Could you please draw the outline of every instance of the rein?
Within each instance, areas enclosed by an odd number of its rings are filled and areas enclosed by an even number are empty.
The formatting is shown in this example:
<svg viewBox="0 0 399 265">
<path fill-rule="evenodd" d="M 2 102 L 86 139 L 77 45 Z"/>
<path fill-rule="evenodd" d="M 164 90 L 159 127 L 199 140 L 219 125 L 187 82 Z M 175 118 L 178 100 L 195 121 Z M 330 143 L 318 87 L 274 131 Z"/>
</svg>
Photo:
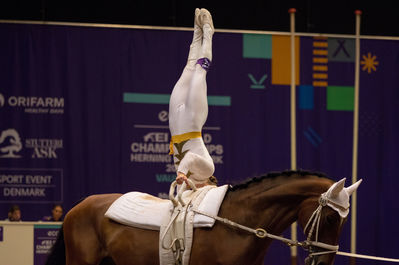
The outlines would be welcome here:
<svg viewBox="0 0 399 265">
<path fill-rule="evenodd" d="M 320 222 L 321 212 L 323 207 L 327 206 L 327 202 L 331 203 L 326 197 L 322 196 L 319 199 L 319 205 L 313 213 L 309 219 L 304 229 L 305 232 L 307 228 L 311 223 L 311 228 L 305 241 L 298 241 L 275 235 L 268 233 L 264 229 L 260 228 L 255 229 L 239 224 L 228 219 L 217 216 L 211 215 L 205 212 L 201 211 L 197 209 L 191 208 L 192 211 L 199 214 L 212 218 L 225 224 L 248 232 L 256 235 L 257 237 L 262 238 L 268 237 L 269 238 L 281 241 L 290 247 L 296 246 L 301 247 L 306 251 L 310 251 L 309 256 L 312 257 L 326 254 L 335 253 L 338 255 L 358 258 L 383 261 L 395 262 L 399 263 L 399 259 L 379 257 L 345 252 L 338 251 L 340 245 L 334 245 L 323 243 L 318 241 L 318 230 Z M 315 241 L 310 240 L 312 236 L 315 226 L 316 230 Z M 324 251 L 320 251 L 316 252 L 312 251 L 312 247 L 324 249 Z"/>
<path fill-rule="evenodd" d="M 200 210 L 193 208 L 191 204 L 187 205 L 189 210 L 191 210 L 196 213 L 212 218 L 225 224 L 248 232 L 256 235 L 257 237 L 262 238 L 269 237 L 267 238 L 278 240 L 291 247 L 295 246 L 300 247 L 309 252 L 309 256 L 313 258 L 313 257 L 326 254 L 334 253 L 338 255 L 373 260 L 386 261 L 399 263 L 399 259 L 379 257 L 338 251 L 340 245 L 333 245 L 324 243 L 318 241 L 318 235 L 322 209 L 329 204 L 331 204 L 335 207 L 345 210 L 345 208 L 333 202 L 326 196 L 323 194 L 318 198 L 319 205 L 312 214 L 307 223 L 304 229 L 305 235 L 307 229 L 311 224 L 310 229 L 306 240 L 302 241 L 298 241 L 275 235 L 268 233 L 265 229 L 259 228 L 254 229 L 234 222 L 226 218 L 222 218 L 218 216 L 209 214 Z M 173 196 L 173 191 L 177 184 L 175 181 L 171 186 L 169 196 L 175 206 L 181 203 L 181 205 L 186 206 L 186 205 L 181 198 L 182 192 L 187 188 L 184 182 L 177 196 L 178 200 Z M 195 191 L 196 189 L 194 183 L 190 180 L 188 180 L 189 186 Z M 316 228 L 315 241 L 311 240 L 315 226 Z M 312 247 L 323 249 L 323 251 L 313 251 Z"/>
<path fill-rule="evenodd" d="M 301 242 L 272 234 L 268 233 L 265 229 L 259 228 L 255 229 L 239 224 L 228 219 L 206 213 L 197 209 L 192 208 L 191 210 L 196 213 L 212 218 L 225 224 L 254 234 L 259 238 L 263 238 L 267 237 L 273 239 L 281 241 L 291 247 L 293 246 L 297 246 L 301 247 L 305 250 L 311 252 L 311 256 L 325 254 L 337 252 L 339 247 L 338 245 L 332 245 L 320 242 L 318 242 L 318 230 L 322 208 L 327 205 L 326 199 L 321 196 L 319 200 L 319 204 L 318 208 L 314 211 L 309 220 L 304 230 L 305 232 L 310 223 L 312 223 L 311 230 L 310 230 L 306 240 Z M 313 252 L 310 248 L 315 247 L 321 248 L 328 251 L 317 252 Z M 316 226 L 316 232 L 315 241 L 310 240 L 315 226 Z"/>
</svg>

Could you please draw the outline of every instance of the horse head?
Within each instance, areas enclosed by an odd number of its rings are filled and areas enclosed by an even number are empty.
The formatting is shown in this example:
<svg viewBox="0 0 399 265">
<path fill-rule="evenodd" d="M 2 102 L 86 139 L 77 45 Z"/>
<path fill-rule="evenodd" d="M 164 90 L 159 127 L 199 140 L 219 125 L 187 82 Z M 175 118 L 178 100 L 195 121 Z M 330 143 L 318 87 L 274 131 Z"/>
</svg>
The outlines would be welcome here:
<svg viewBox="0 0 399 265">
<path fill-rule="evenodd" d="M 338 249 L 338 241 L 340 233 L 349 213 L 349 200 L 351 195 L 356 191 L 362 180 L 360 180 L 354 184 L 348 187 L 344 187 L 345 182 L 345 178 L 330 186 L 329 189 L 318 197 L 311 197 L 302 203 L 298 218 L 298 222 L 302 227 L 307 238 L 304 242 L 304 247 L 309 251 L 309 255 L 305 261 L 305 265 L 329 265 L 333 264 L 336 252 Z"/>
</svg>

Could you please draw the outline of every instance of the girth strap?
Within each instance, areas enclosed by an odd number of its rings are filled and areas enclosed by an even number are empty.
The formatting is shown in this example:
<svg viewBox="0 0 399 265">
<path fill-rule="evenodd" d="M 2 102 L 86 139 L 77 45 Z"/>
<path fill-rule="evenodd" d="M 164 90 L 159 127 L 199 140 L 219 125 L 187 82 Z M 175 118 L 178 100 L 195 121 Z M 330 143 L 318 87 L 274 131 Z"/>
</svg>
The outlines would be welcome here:
<svg viewBox="0 0 399 265">
<path fill-rule="evenodd" d="M 160 244 L 163 249 L 168 250 L 172 250 L 174 258 L 174 265 L 181 265 L 183 262 L 183 255 L 185 250 L 187 246 L 185 241 L 186 233 L 186 222 L 188 213 L 191 206 L 191 202 L 195 200 L 202 192 L 196 192 L 197 190 L 194 184 L 189 179 L 189 183 L 195 195 L 189 197 L 190 200 L 184 201 L 182 197 L 184 191 L 187 190 L 186 183 L 184 182 L 177 194 L 175 198 L 174 196 L 175 190 L 177 186 L 176 180 L 172 183 L 170 189 L 169 196 L 173 203 L 174 207 L 173 213 L 171 218 L 168 224 L 165 229 L 161 235 L 160 240 L 161 240 Z M 167 239 L 171 242 L 166 243 Z M 191 240 L 190 242 L 187 244 L 191 244 Z M 188 248 L 192 247 L 190 245 Z"/>
</svg>

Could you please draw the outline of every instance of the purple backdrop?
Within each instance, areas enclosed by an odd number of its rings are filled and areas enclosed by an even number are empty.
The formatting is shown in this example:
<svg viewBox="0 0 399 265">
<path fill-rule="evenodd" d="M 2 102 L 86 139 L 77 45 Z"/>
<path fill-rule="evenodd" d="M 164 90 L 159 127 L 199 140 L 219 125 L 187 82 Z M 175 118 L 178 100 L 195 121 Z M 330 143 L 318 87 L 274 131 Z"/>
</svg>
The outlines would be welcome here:
<svg viewBox="0 0 399 265">
<path fill-rule="evenodd" d="M 175 174 L 168 153 L 169 137 L 167 114 L 167 99 L 185 64 L 192 32 L 178 31 L 35 25 L 0 24 L 0 176 L 0 218 L 5 219 L 9 205 L 16 203 L 21 207 L 23 220 L 39 220 L 49 213 L 52 203 L 61 202 L 67 210 L 82 197 L 98 193 L 141 191 L 164 197 Z M 272 82 L 273 63 L 278 47 L 272 47 L 272 36 L 244 34 L 218 33 L 214 35 L 214 54 L 212 70 L 208 73 L 209 115 L 204 130 L 204 139 L 216 165 L 216 174 L 221 184 L 234 183 L 266 172 L 289 169 L 290 165 L 289 85 L 277 85 Z M 399 167 L 395 160 L 395 150 L 398 146 L 397 131 L 398 110 L 394 105 L 399 99 L 398 85 L 399 43 L 394 41 L 361 40 L 361 51 L 359 145 L 359 178 L 365 179 L 358 192 L 358 251 L 365 254 L 395 257 L 397 249 L 393 243 L 399 236 L 399 230 L 396 226 L 398 215 L 394 197 L 399 181 L 394 176 Z M 298 168 L 325 172 L 337 180 L 345 176 L 349 185 L 352 165 L 354 54 L 354 40 L 346 39 L 300 37 L 300 82 L 297 88 L 297 118 Z M 264 264 L 289 264 L 289 248 L 274 242 Z M 314 42 L 325 42 L 326 62 L 321 64 L 314 61 Z M 341 241 L 341 249 L 348 252 L 350 231 L 348 223 Z M 347 264 L 348 258 L 337 258 L 337 264 Z M 361 264 L 381 264 L 363 260 Z M 321 86 L 317 81 L 326 81 Z"/>
</svg>

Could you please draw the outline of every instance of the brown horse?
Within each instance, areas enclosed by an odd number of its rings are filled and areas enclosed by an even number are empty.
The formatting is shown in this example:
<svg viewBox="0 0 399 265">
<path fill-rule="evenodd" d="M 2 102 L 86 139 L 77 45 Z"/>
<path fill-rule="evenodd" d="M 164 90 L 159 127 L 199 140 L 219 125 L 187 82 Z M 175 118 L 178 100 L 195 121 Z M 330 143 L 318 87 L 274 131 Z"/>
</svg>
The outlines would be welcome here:
<svg viewBox="0 0 399 265">
<path fill-rule="evenodd" d="M 131 227 L 119 224 L 105 217 L 104 214 L 108 208 L 122 194 L 105 194 L 90 196 L 71 209 L 66 216 L 60 235 L 46 264 L 88 265 L 103 264 L 110 262 L 118 265 L 159 264 L 159 232 Z M 319 206 L 319 198 L 322 193 L 326 192 L 334 182 L 322 174 L 300 171 L 285 171 L 287 172 L 272 173 L 229 188 L 218 215 L 251 228 L 263 228 L 270 234 L 279 235 L 296 220 L 304 228 L 312 214 Z M 237 265 L 262 264 L 268 247 L 273 240 L 269 238 L 259 238 L 254 235 L 242 230 L 217 222 L 212 228 L 195 228 L 194 233 L 190 264 L 232 264 Z M 329 207 L 322 207 L 320 222 L 318 229 L 318 241 L 332 245 L 337 245 L 344 220 L 336 211 Z M 333 264 L 335 253 L 328 253 L 312 257 L 313 264 L 322 265 Z M 312 234 L 312 239 L 317 235 Z"/>
</svg>

